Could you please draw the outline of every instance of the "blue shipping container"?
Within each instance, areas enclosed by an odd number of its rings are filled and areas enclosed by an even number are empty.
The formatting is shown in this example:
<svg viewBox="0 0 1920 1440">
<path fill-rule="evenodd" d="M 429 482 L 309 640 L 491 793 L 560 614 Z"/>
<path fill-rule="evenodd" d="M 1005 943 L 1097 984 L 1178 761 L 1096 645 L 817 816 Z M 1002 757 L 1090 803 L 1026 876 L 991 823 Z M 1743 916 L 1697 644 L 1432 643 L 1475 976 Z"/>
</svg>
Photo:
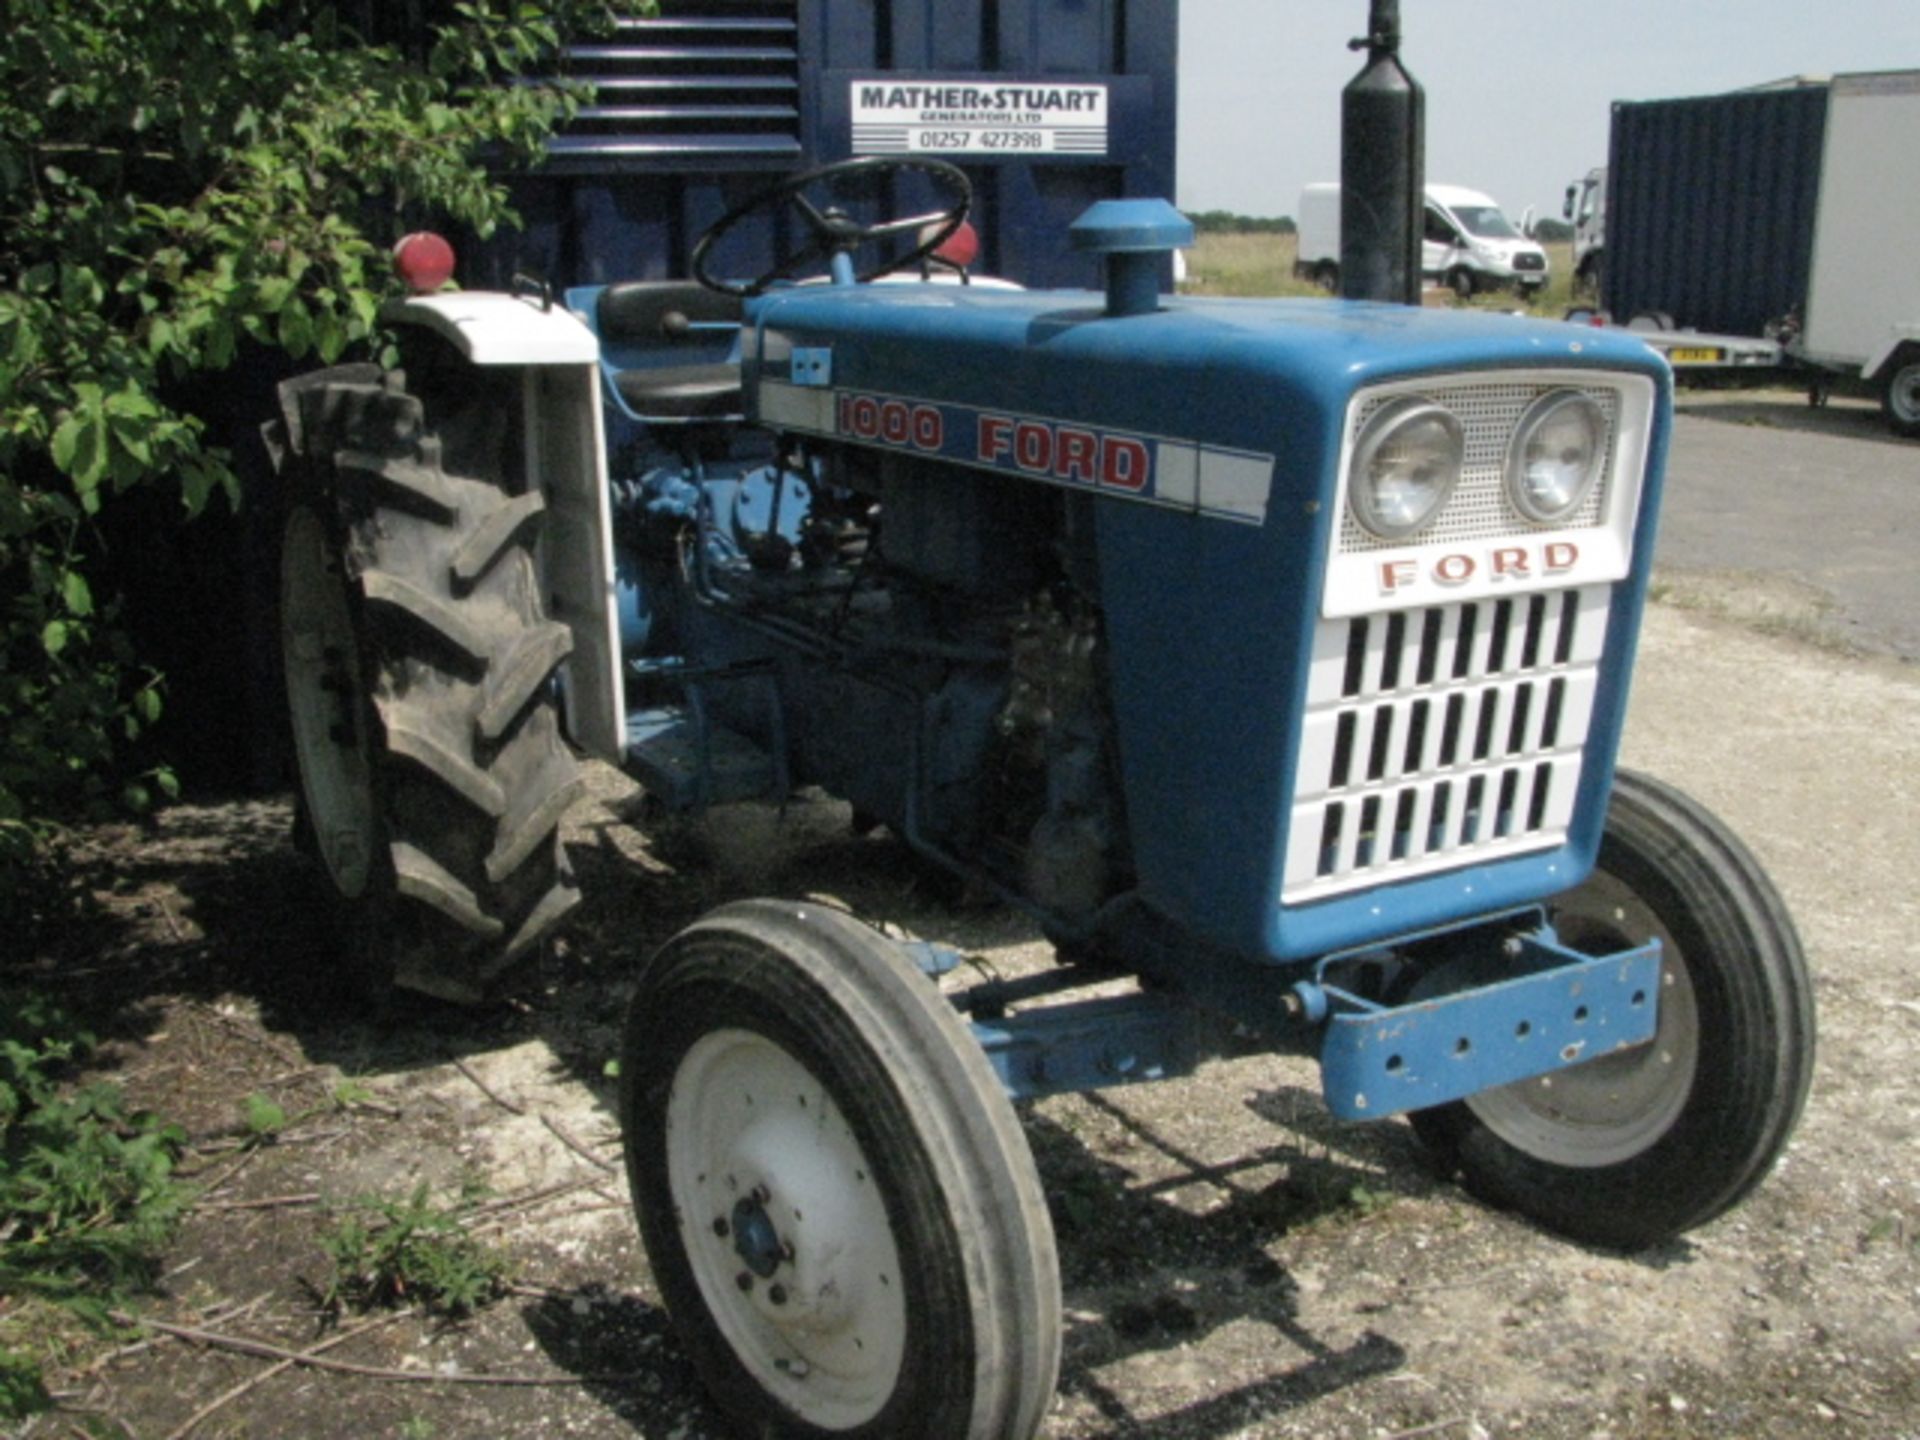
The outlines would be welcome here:
<svg viewBox="0 0 1920 1440">
<path fill-rule="evenodd" d="M 1827 109 L 1827 87 L 1810 85 L 1683 99 L 1616 104 L 1613 109 L 1608 181 L 1607 246 L 1603 302 L 1622 321 L 1642 312 L 1665 312 L 1678 327 L 1756 337 L 1805 305 Z"/>
<path fill-rule="evenodd" d="M 596 85 L 596 100 L 553 145 L 549 165 L 512 183 L 527 229 L 496 238 L 461 267 L 465 284 L 501 288 L 520 270 L 566 285 L 686 275 L 693 244 L 708 224 L 777 175 L 866 153 L 911 153 L 951 159 L 967 171 L 975 187 L 974 222 L 983 242 L 977 269 L 1038 286 L 1097 284 L 1096 262 L 1067 248 L 1067 223 L 1099 198 L 1173 195 L 1177 5 L 1166 0 L 661 0 L 658 17 L 622 22 L 615 36 L 570 48 L 566 71 Z M 901 208 L 925 208 L 910 177 L 893 200 Z M 740 256 L 770 254 L 769 234 L 747 239 Z"/>
</svg>

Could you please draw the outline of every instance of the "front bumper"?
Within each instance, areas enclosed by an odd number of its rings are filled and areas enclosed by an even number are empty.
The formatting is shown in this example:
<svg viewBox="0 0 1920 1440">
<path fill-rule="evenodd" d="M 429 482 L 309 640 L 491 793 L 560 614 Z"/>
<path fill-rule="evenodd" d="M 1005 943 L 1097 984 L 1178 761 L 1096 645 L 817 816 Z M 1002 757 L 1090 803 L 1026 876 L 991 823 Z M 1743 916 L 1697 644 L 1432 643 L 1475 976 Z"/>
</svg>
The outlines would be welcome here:
<svg viewBox="0 0 1920 1440">
<path fill-rule="evenodd" d="M 1457 992 L 1386 1007 L 1319 986 L 1303 986 L 1307 1005 L 1326 1003 L 1338 1010 L 1327 1022 L 1321 1057 L 1324 1094 L 1330 1110 L 1344 1120 L 1376 1119 L 1455 1101 L 1492 1088 L 1537 1077 L 1649 1041 L 1657 1029 L 1661 950 L 1659 941 L 1597 958 L 1569 950 L 1544 931 L 1513 939 L 1515 977 Z"/>
</svg>

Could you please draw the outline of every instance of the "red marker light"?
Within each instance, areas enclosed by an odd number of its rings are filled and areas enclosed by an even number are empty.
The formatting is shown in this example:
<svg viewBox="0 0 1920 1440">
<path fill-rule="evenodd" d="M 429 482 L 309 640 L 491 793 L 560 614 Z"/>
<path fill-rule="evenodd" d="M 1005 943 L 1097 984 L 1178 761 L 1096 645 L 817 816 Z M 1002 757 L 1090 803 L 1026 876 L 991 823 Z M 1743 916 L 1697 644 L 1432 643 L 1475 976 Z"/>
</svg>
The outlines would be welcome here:
<svg viewBox="0 0 1920 1440">
<path fill-rule="evenodd" d="M 978 234 L 970 222 L 963 221 L 951 235 L 932 251 L 932 257 L 962 270 L 971 265 L 977 258 L 980 246 Z"/>
<path fill-rule="evenodd" d="M 396 271 L 403 282 L 417 295 L 439 291 L 453 276 L 456 260 L 455 253 L 449 243 L 438 234 L 423 231 L 410 233 L 397 241 L 392 251 Z"/>
</svg>

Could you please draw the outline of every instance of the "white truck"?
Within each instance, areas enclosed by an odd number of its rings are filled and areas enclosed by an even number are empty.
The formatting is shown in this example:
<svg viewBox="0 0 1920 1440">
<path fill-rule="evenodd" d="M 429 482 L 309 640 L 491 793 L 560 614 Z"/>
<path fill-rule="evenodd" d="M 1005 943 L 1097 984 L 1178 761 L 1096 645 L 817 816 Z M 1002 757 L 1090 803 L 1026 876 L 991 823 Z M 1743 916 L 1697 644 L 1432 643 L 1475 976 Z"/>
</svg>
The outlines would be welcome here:
<svg viewBox="0 0 1920 1440">
<path fill-rule="evenodd" d="M 1914 236 L 1920 233 L 1920 71 L 1836 76 L 1832 82 L 1807 297 L 1801 330 L 1787 341 L 1787 351 L 1795 359 L 1833 375 L 1863 380 L 1877 387 L 1889 425 L 1901 436 L 1920 439 L 1920 261 L 1914 252 Z"/>
<path fill-rule="evenodd" d="M 1596 176 L 1595 241 L 1602 217 L 1609 233 L 1599 303 L 1637 330 L 1679 370 L 1737 367 L 1778 375 L 1780 365 L 1804 379 L 1815 404 L 1836 388 L 1877 395 L 1893 431 L 1920 439 L 1920 268 L 1912 244 L 1920 228 L 1920 70 L 1851 74 L 1689 99 L 1616 104 L 1609 165 L 1568 191 L 1568 209 L 1578 225 Z M 1756 173 L 1770 177 L 1764 186 L 1745 180 Z"/>
<path fill-rule="evenodd" d="M 1544 249 L 1519 233 L 1490 196 L 1464 187 L 1437 184 L 1425 186 L 1425 228 L 1422 251 L 1422 274 L 1448 285 L 1463 299 L 1481 291 L 1510 288 L 1529 298 L 1548 282 L 1548 264 Z M 1303 189 L 1297 218 L 1298 246 L 1295 273 L 1331 291 L 1338 288 L 1340 253 L 1340 185 L 1336 182 L 1310 184 Z"/>
</svg>

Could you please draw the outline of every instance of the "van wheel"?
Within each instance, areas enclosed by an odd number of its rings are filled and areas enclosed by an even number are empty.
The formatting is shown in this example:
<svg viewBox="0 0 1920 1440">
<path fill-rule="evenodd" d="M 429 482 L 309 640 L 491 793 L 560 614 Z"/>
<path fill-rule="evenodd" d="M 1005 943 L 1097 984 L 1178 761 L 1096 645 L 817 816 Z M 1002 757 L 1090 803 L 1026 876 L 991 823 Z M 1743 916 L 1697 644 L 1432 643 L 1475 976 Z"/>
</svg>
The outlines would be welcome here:
<svg viewBox="0 0 1920 1440">
<path fill-rule="evenodd" d="M 1454 294 L 1461 300 L 1470 300 L 1476 291 L 1476 282 L 1472 272 L 1464 268 L 1457 268 L 1449 274 L 1448 283 Z"/>
<path fill-rule="evenodd" d="M 1338 292 L 1340 280 L 1339 267 L 1334 262 L 1323 260 L 1316 265 L 1312 272 L 1313 283 L 1330 294 Z"/>
<path fill-rule="evenodd" d="M 1882 393 L 1882 409 L 1893 432 L 1905 438 L 1920 438 L 1920 352 L 1908 350 L 1902 353 L 1888 375 Z"/>
</svg>

